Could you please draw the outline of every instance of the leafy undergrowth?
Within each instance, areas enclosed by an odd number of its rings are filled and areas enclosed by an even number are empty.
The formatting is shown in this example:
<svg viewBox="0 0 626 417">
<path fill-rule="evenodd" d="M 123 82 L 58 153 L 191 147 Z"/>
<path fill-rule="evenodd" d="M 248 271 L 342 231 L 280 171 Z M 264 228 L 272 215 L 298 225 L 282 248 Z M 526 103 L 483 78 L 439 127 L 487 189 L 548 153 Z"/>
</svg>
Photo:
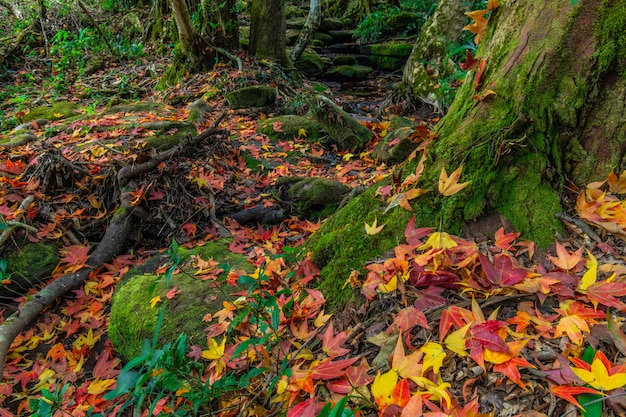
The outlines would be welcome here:
<svg viewBox="0 0 626 417">
<path fill-rule="evenodd" d="M 363 302 L 333 316 L 324 312 L 325 295 L 315 288 L 320 273 L 306 256 L 297 259 L 293 248 L 318 228 L 318 224 L 292 217 L 277 226 L 249 228 L 226 220 L 233 241 L 231 250 L 246 254 L 257 269 L 253 275 L 230 275 L 230 282 L 248 290 L 236 293 L 221 311 L 207 317 L 207 344 L 190 345 L 184 335 L 164 347 L 147 340 L 142 354 L 123 366 L 106 338 L 108 307 L 116 283 L 125 272 L 157 251 L 140 245 L 94 273 L 84 287 L 45 312 L 32 327 L 17 337 L 11 350 L 0 389 L 0 415 L 114 415 L 333 416 L 368 415 L 394 416 L 569 415 L 580 405 L 621 414 L 626 382 L 626 338 L 619 329 L 626 306 L 619 298 L 626 295 L 626 272 L 618 241 L 590 241 L 585 235 L 557 245 L 555 255 L 540 259 L 532 242 L 518 240 L 519 235 L 498 230 L 492 244 L 479 243 L 408 222 L 402 243 L 385 259 L 364 265 L 362 271 L 346 271 L 346 283 L 363 294 Z M 62 120 L 31 127 L 39 141 L 1 152 L 1 213 L 6 221 L 26 224 L 16 236 L 31 240 L 58 240 L 64 248 L 56 274 L 71 272 L 85 265 L 90 248 L 84 243 L 95 238 L 117 206 L 113 176 L 124 164 L 149 157 L 141 146 L 152 132 L 130 129 L 123 113 L 85 118 L 59 130 Z M 275 143 L 256 131 L 256 120 L 267 115 L 230 112 L 219 128 L 228 132 L 214 145 L 203 146 L 192 155 L 162 163 L 128 191 L 132 201 L 152 218 L 168 218 L 180 227 L 169 234 L 190 248 L 218 235 L 203 209 L 212 195 L 224 209 L 279 204 L 267 187 L 284 175 L 325 176 L 351 185 L 373 185 L 390 171 L 374 162 L 369 150 L 359 155 L 336 154 L 306 140 L 306 132 Z M 626 175 L 610 175 L 606 184 L 591 184 L 577 199 L 578 216 L 616 236 L 624 236 L 626 217 L 620 194 L 626 191 Z M 200 130 L 208 127 L 222 109 L 221 92 L 246 84 L 269 71 L 259 67 L 246 74 L 220 67 L 214 73 L 190 79 L 166 96 L 167 100 L 209 95 L 214 110 Z M 377 190 L 392 211 L 410 209 L 427 192 L 418 187 L 424 158 L 415 173 Z M 459 166 L 449 176 L 443 168 L 437 192 L 446 197 L 463 189 Z M 196 258 L 161 268 L 170 272 L 173 266 L 194 275 L 211 261 Z M 174 287 L 152 300 L 155 311 L 178 295 Z M 363 239 L 372 239 L 387 224 L 363 224 Z M 241 151 L 265 163 L 256 173 L 247 167 Z M 148 110 L 133 113 L 137 119 L 155 121 L 165 116 Z M 171 119 L 185 120 L 187 110 L 170 107 Z M 40 202 L 31 209 L 19 209 L 27 195 Z M 382 138 L 386 121 L 369 126 Z M 285 74 L 276 74 L 277 83 L 290 84 Z M 3 317 L 16 306 L 3 306 Z M 77 144 L 82 144 L 82 152 L 70 151 Z M 126 151 L 113 148 L 124 141 Z"/>
</svg>

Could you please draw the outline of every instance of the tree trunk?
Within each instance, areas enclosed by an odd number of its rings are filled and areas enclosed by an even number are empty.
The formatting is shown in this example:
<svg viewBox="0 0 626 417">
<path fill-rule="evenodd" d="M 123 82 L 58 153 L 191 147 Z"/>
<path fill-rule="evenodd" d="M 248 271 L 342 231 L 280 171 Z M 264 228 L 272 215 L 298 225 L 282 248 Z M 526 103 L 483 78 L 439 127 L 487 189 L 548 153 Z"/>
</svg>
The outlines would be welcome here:
<svg viewBox="0 0 626 417">
<path fill-rule="evenodd" d="M 250 52 L 260 59 L 265 59 L 276 62 L 284 67 L 290 67 L 291 65 L 286 52 L 286 38 L 285 34 L 286 28 L 285 0 L 253 0 L 251 7 Z"/>
<path fill-rule="evenodd" d="M 499 8 L 492 12 L 476 58 L 485 65 L 480 76 L 480 67 L 469 72 L 449 111 L 436 128 L 437 135 L 428 147 L 426 167 L 418 186 L 431 192 L 412 201 L 413 213 L 396 207 L 381 215 L 387 205 L 375 193 L 379 187 L 375 186 L 354 199 L 325 222 L 317 233 L 308 240 L 306 249 L 311 250 L 324 278 L 322 289 L 340 302 L 346 298 L 345 290 L 341 290 L 350 272 L 404 240 L 403 231 L 409 218 L 415 215 L 417 227 L 430 226 L 457 234 L 469 221 L 488 215 L 503 216 L 527 239 L 532 239 L 543 247 L 553 243 L 561 225 L 554 215 L 562 211 L 560 193 L 569 181 L 581 186 L 593 180 L 603 180 L 613 167 L 618 172 L 626 168 L 626 74 L 623 69 L 626 53 L 626 1 L 579 0 L 576 4 L 561 0 L 542 0 L 538 2 L 515 0 L 501 0 Z M 463 171 L 460 181 L 472 181 L 470 185 L 453 196 L 443 197 L 437 191 L 437 182 L 442 166 L 449 172 L 462 165 Z M 379 233 L 364 240 L 363 224 L 375 219 L 387 226 Z M 415 171 L 417 158 L 401 167 L 405 175 Z M 481 232 L 489 236 L 490 232 L 483 228 Z M 486 95 L 492 89 L 496 94 Z"/>
<path fill-rule="evenodd" d="M 544 245 L 551 242 L 560 225 L 553 215 L 561 211 L 559 192 L 569 180 L 581 186 L 590 181 L 604 179 L 613 167 L 622 171 L 626 166 L 623 156 L 626 149 L 626 81 L 623 68 L 626 51 L 626 0 L 610 2 L 598 0 L 583 0 L 574 5 L 570 1 L 544 0 L 538 3 L 509 0 L 503 2 L 492 14 L 477 57 L 485 64 L 480 76 L 480 66 L 469 73 L 447 115 L 437 127 L 439 138 L 434 144 L 431 155 L 440 167 L 443 160 L 450 169 L 463 164 L 466 178 L 473 181 L 465 201 L 459 201 L 458 208 L 464 219 L 472 219 L 486 213 L 496 211 L 506 216 L 520 232 Z M 489 89 L 497 94 L 488 96 Z"/>
<path fill-rule="evenodd" d="M 301 55 L 313 34 L 319 26 L 322 18 L 321 11 L 321 0 L 311 0 L 310 3 L 309 13 L 298 38 L 289 54 L 289 59 L 294 63 Z"/>
<path fill-rule="evenodd" d="M 215 59 L 215 51 L 212 45 L 204 38 L 197 33 L 192 24 L 191 19 L 185 0 L 170 0 L 174 17 L 178 31 L 181 50 L 184 56 L 188 57 L 199 69 L 208 68 L 212 67 Z"/>
<path fill-rule="evenodd" d="M 454 71 L 454 65 L 446 54 L 446 49 L 461 38 L 463 28 L 468 19 L 465 13 L 469 11 L 469 2 L 454 0 L 441 0 L 436 10 L 423 27 L 403 71 L 403 84 L 412 97 L 432 105 L 438 109 L 451 103 L 442 103 L 442 97 L 438 96 L 435 86 L 440 80 Z"/>
</svg>

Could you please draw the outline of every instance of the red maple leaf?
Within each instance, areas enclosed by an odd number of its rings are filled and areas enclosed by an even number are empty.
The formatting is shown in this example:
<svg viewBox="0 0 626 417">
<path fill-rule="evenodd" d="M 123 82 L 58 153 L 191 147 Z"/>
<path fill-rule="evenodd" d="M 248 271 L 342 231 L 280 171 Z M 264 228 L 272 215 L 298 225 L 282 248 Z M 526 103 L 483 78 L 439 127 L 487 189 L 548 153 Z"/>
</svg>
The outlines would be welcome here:
<svg viewBox="0 0 626 417">
<path fill-rule="evenodd" d="M 351 365 L 358 360 L 358 357 L 354 357 L 352 358 L 334 361 L 330 359 L 325 359 L 317 363 L 311 367 L 311 375 L 312 379 L 317 380 L 327 380 L 340 377 L 345 374 L 345 369 Z"/>
<path fill-rule="evenodd" d="M 327 354 L 329 358 L 333 358 L 337 357 L 342 356 L 350 352 L 350 350 L 341 347 L 344 343 L 348 336 L 348 331 L 341 332 L 335 335 L 333 325 L 331 320 L 322 338 L 322 350 Z"/>
</svg>

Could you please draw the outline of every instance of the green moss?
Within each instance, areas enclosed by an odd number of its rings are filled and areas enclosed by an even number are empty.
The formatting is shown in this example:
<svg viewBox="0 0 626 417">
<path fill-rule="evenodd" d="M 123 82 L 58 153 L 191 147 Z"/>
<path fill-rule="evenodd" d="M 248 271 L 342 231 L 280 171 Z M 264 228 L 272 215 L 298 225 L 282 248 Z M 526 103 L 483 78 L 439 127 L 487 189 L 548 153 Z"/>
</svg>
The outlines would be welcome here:
<svg viewBox="0 0 626 417">
<path fill-rule="evenodd" d="M 327 299 L 329 311 L 336 311 L 342 308 L 346 302 L 354 298 L 358 293 L 349 286 L 344 285 L 352 270 L 364 271 L 363 267 L 366 263 L 377 259 L 383 254 L 403 241 L 403 234 L 406 224 L 413 214 L 403 209 L 397 207 L 384 214 L 385 205 L 375 193 L 377 187 L 373 187 L 350 201 L 347 205 L 326 220 L 319 231 L 310 238 L 305 245 L 304 251 L 311 251 L 313 255 L 313 262 L 321 268 L 321 275 L 319 287 L 324 293 Z M 386 224 L 381 232 L 369 237 L 365 232 L 364 223 L 371 224 L 376 217 L 379 224 Z"/>
<path fill-rule="evenodd" d="M 258 123 L 258 131 L 265 134 L 275 140 L 281 139 L 286 140 L 297 138 L 304 138 L 308 141 L 313 142 L 319 141 L 323 137 L 323 132 L 316 121 L 303 116 L 291 115 L 285 115 L 259 120 Z M 280 131 L 277 132 L 274 128 L 274 123 L 279 123 Z M 302 128 L 306 132 L 304 137 L 300 131 Z"/>
<path fill-rule="evenodd" d="M 206 338 L 204 331 L 207 325 L 202 319 L 208 313 L 214 313 L 223 307 L 223 301 L 235 298 L 232 294 L 243 289 L 225 283 L 225 279 L 230 269 L 243 269 L 252 273 L 254 269 L 244 256 L 235 254 L 229 251 L 227 242 L 212 242 L 189 251 L 181 247 L 177 256 L 184 259 L 193 254 L 197 254 L 204 260 L 214 259 L 225 271 L 215 280 L 202 281 L 191 274 L 179 273 L 172 275 L 167 289 L 164 277 L 155 275 L 152 271 L 169 260 L 167 256 L 159 256 L 133 269 L 126 274 L 116 289 L 113 299 L 109 327 L 109 337 L 119 354 L 127 360 L 139 354 L 144 339 L 150 339 L 154 333 L 160 306 L 150 307 L 150 300 L 158 295 L 165 304 L 165 318 L 159 333 L 159 345 L 174 340 L 181 333 L 187 333 L 192 343 L 202 345 Z M 175 285 L 181 291 L 170 301 L 164 295 Z"/>
<path fill-rule="evenodd" d="M 603 0 L 603 1 L 598 13 L 598 19 L 594 28 L 595 36 L 597 41 L 596 54 L 598 61 L 598 69 L 600 74 L 604 73 L 610 68 L 614 68 L 616 63 L 623 73 L 621 74 L 626 76 L 626 69 L 617 61 L 622 61 L 624 56 L 626 56 L 626 34 L 624 30 L 626 27 L 626 0 Z"/>
<path fill-rule="evenodd" d="M 399 42 L 391 42 L 387 43 L 364 45 L 360 48 L 361 54 L 366 54 L 383 56 L 400 57 L 408 58 L 413 48 L 413 44 L 409 43 Z"/>
<path fill-rule="evenodd" d="M 277 97 L 277 93 L 275 88 L 268 86 L 249 86 L 227 93 L 226 96 L 232 109 L 242 109 L 265 106 L 274 104 Z"/>
<path fill-rule="evenodd" d="M 77 115 L 77 111 L 78 105 L 74 103 L 63 101 L 58 101 L 49 106 L 42 106 L 31 109 L 29 113 L 23 117 L 23 121 L 26 122 L 38 119 L 44 119 L 54 121 Z"/>
</svg>

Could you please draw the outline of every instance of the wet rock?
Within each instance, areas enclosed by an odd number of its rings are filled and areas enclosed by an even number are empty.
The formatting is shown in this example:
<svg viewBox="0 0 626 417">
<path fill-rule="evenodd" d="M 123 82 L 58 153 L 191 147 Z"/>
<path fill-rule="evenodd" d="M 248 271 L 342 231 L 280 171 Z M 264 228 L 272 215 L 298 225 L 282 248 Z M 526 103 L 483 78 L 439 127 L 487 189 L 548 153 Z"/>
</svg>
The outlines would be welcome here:
<svg viewBox="0 0 626 417">
<path fill-rule="evenodd" d="M 286 194 L 289 201 L 293 202 L 297 212 L 297 215 L 312 219 L 324 218 L 335 212 L 345 195 L 349 193 L 351 189 L 346 185 L 337 181 L 319 177 L 308 178 L 292 177 L 280 178 L 276 183 L 277 186 L 286 186 L 287 190 Z"/>
</svg>

